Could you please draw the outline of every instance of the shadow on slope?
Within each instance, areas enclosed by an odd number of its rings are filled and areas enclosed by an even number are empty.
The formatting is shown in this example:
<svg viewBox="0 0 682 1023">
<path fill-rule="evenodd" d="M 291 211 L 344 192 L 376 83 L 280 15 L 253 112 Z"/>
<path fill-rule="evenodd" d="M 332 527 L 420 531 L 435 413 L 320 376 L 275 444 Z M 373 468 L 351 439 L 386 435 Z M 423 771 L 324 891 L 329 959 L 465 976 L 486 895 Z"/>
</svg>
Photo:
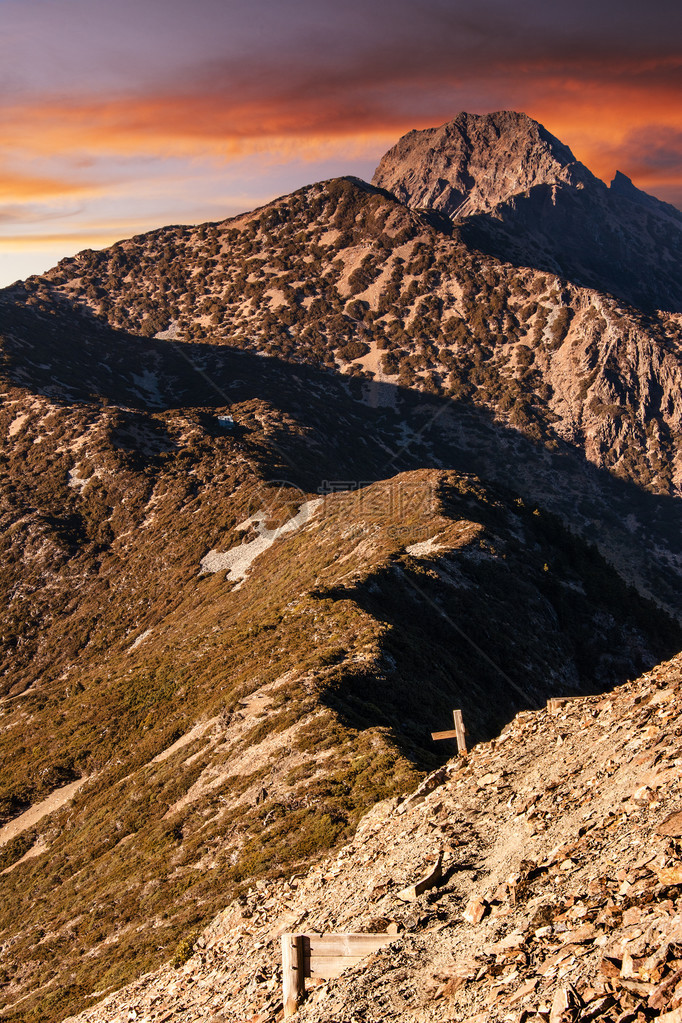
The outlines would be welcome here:
<svg viewBox="0 0 682 1023">
<path fill-rule="evenodd" d="M 142 414 L 159 450 L 176 444 L 153 413 L 174 409 L 202 411 L 204 431 L 221 431 L 215 415 L 254 399 L 268 402 L 273 412 L 267 429 L 272 458 L 260 468 L 272 478 L 283 478 L 310 493 L 326 488 L 345 489 L 419 467 L 444 467 L 472 473 L 501 484 L 560 515 L 569 527 L 597 545 L 628 581 L 678 616 L 682 615 L 682 539 L 679 528 L 680 500 L 672 496 L 655 495 L 588 462 L 580 451 L 565 443 L 552 452 L 468 402 L 430 396 L 388 383 L 372 383 L 370 408 L 365 399 L 364 382 L 326 369 L 220 346 L 145 338 L 113 329 L 86 313 L 74 321 L 73 307 L 20 305 L 13 290 L 5 292 L 2 366 L 10 381 L 63 403 L 114 404 Z"/>
<path fill-rule="evenodd" d="M 576 285 L 608 292 L 644 310 L 682 311 L 682 285 L 679 268 L 682 252 L 682 215 L 672 207 L 666 213 L 665 205 L 631 187 L 640 199 L 618 194 L 606 188 L 578 190 L 564 185 L 537 185 L 529 191 L 497 206 L 494 215 L 478 214 L 458 225 L 460 235 L 467 244 L 501 260 L 519 266 L 528 266 L 564 277 Z M 645 198 L 650 198 L 653 205 L 644 205 Z"/>
<path fill-rule="evenodd" d="M 518 711 L 541 708 L 550 696 L 605 692 L 675 653 L 682 643 L 682 630 L 626 584 L 594 549 L 566 530 L 555 516 L 531 510 L 509 495 L 444 472 L 438 484 L 439 513 L 454 523 L 474 522 L 485 530 L 468 543 L 439 553 L 443 519 L 435 519 L 433 543 L 399 548 L 386 566 L 348 584 L 320 590 L 318 599 L 349 600 L 387 627 L 381 642 L 381 671 L 349 671 L 323 694 L 331 706 L 351 728 L 361 722 L 391 727 L 403 754 L 428 767 L 430 754 L 449 755 L 446 747 L 432 742 L 429 731 L 452 728 L 452 708 L 462 708 L 471 743 L 491 739 Z"/>
</svg>

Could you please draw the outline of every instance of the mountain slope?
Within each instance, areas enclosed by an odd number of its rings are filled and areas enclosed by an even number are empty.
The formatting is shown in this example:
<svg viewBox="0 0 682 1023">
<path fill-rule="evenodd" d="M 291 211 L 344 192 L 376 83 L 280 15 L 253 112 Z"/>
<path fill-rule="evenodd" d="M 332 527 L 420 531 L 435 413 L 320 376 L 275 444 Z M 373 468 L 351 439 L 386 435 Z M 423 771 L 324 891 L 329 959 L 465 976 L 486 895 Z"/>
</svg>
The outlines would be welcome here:
<svg viewBox="0 0 682 1023">
<path fill-rule="evenodd" d="M 647 313 L 531 268 L 519 269 L 472 248 L 443 214 L 413 211 L 383 190 L 349 178 L 319 183 L 223 224 L 166 228 L 72 260 L 0 293 L 0 521 L 2 546 L 0 628 L 0 947 L 18 968 L 0 976 L 3 1019 L 55 1021 L 158 964 L 232 897 L 266 878 L 290 875 L 348 837 L 369 805 L 409 788 L 447 754 L 429 736 L 461 706 L 473 741 L 490 739 L 521 708 L 540 707 L 550 694 L 603 692 L 681 648 L 680 628 L 660 608 L 682 615 L 682 541 L 679 534 L 680 320 L 675 314 Z M 560 145 L 538 134 L 546 177 L 567 156 Z"/>
<path fill-rule="evenodd" d="M 676 317 L 642 315 L 592 291 L 567 286 L 564 280 L 513 268 L 485 258 L 405 207 L 359 182 L 340 180 L 313 186 L 236 220 L 197 228 L 170 228 L 63 262 L 43 280 L 28 281 L 28 294 L 8 293 L 11 301 L 59 303 L 58 308 L 91 310 L 115 327 L 150 334 L 168 330 L 173 339 L 225 344 L 383 380 L 473 402 L 540 441 L 567 441 L 584 450 L 588 458 L 646 487 L 670 492 L 680 488 L 680 467 L 670 435 L 680 432 L 680 325 Z"/>
<path fill-rule="evenodd" d="M 2 848 L 0 941 L 23 969 L 3 985 L 4 1019 L 55 1019 L 103 987 L 116 986 L 167 957 L 185 932 L 223 905 L 227 893 L 251 877 L 286 871 L 342 838 L 370 803 L 403 787 L 440 755 L 428 735 L 461 704 L 473 739 L 492 735 L 518 707 L 539 705 L 551 693 L 605 688 L 679 645 L 681 636 L 553 520 L 488 490 L 469 476 L 430 471 L 405 474 L 354 493 L 331 495 L 248 564 L 248 548 L 264 535 L 253 523 L 276 521 L 277 504 L 254 516 L 249 479 L 240 482 L 222 513 L 240 521 L 224 524 L 215 552 L 208 558 L 201 525 L 186 523 L 208 513 L 205 501 L 180 507 L 168 465 L 145 506 L 108 542 L 92 586 L 81 586 L 76 606 L 62 609 L 57 623 L 42 621 L 42 647 L 28 662 L 35 669 L 41 649 L 57 654 L 28 688 L 0 703 L 0 752 L 4 765 L 2 804 L 12 837 Z M 81 777 L 74 803 L 17 835 L 16 813 Z M 82 621 L 90 623 L 84 639 L 77 642 Z"/>
<path fill-rule="evenodd" d="M 396 935 L 391 944 L 334 980 L 309 984 L 309 996 L 296 1017 L 309 1023 L 331 1020 L 488 1021 L 519 1019 L 593 1021 L 677 1019 L 682 998 L 680 936 L 682 925 L 680 835 L 682 829 L 679 744 L 682 670 L 679 657 L 605 697 L 583 698 L 562 706 L 556 715 L 544 711 L 520 714 L 495 741 L 477 746 L 466 759 L 456 758 L 428 778 L 413 794 L 378 804 L 361 822 L 351 843 L 295 881 L 260 883 L 226 908 L 199 937 L 186 964 L 154 973 L 76 1019 L 90 1023 L 118 1023 L 136 1015 L 150 1022 L 215 1019 L 215 1014 L 270 1023 L 281 1012 L 281 932 L 384 931 L 393 924 Z M 442 883 L 411 902 L 398 894 L 430 870 L 440 850 L 444 852 Z"/>
<path fill-rule="evenodd" d="M 607 296 L 531 270 L 519 270 L 473 251 L 434 223 L 359 181 L 338 180 L 309 187 L 235 220 L 194 228 L 169 228 L 61 263 L 51 274 L 5 293 L 7 371 L 21 384 L 28 354 L 14 338 L 35 334 L 35 318 L 59 331 L 59 348 L 46 332 L 30 372 L 53 395 L 73 393 L 74 366 L 89 334 L 97 349 L 120 350 L 121 329 L 146 334 L 158 332 L 169 344 L 152 343 L 144 350 L 145 372 L 132 381 L 133 347 L 121 373 L 96 383 L 112 401 L 123 375 L 125 402 L 180 405 L 184 394 L 202 393 L 201 403 L 226 404 L 229 388 L 221 393 L 207 381 L 225 381 L 217 353 L 220 344 L 320 368 L 320 388 L 326 388 L 339 370 L 351 377 L 353 393 L 373 407 L 394 408 L 410 427 L 418 404 L 414 392 L 426 394 L 431 409 L 423 418 L 439 417 L 432 447 L 400 445 L 414 459 L 395 468 L 451 464 L 498 482 L 553 510 L 595 542 L 641 590 L 680 615 L 682 550 L 678 524 L 682 466 L 677 438 L 682 426 L 682 338 L 679 317 L 624 308 Z M 159 366 L 173 368 L 165 384 L 158 379 Z M 18 315 L 32 317 L 31 324 L 11 326 Z M 607 472 L 593 473 L 584 460 Z M 119 332 L 107 337 L 105 323 Z"/>
</svg>

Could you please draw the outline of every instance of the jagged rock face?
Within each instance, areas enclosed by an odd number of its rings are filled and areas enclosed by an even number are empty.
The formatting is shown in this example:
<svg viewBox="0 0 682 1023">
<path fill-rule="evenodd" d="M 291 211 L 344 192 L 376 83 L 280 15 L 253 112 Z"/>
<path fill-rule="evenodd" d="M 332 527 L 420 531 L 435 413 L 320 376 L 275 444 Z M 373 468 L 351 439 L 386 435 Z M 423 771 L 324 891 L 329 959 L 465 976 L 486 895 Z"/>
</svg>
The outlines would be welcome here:
<svg viewBox="0 0 682 1023">
<path fill-rule="evenodd" d="M 401 201 L 414 208 L 433 208 L 451 218 L 491 212 L 500 204 L 537 186 L 552 186 L 563 182 L 578 187 L 582 184 L 605 187 L 574 156 L 570 149 L 553 136 L 541 125 L 524 114 L 507 110 L 484 116 L 462 113 L 452 122 L 436 128 L 409 132 L 382 158 L 373 178 L 373 184 L 391 192 Z"/>
<path fill-rule="evenodd" d="M 409 132 L 381 159 L 372 183 L 393 193 L 402 202 L 413 208 L 432 207 L 459 224 L 465 241 L 500 259 L 563 275 L 575 283 L 604 290 L 642 307 L 682 311 L 682 281 L 678 270 L 682 253 L 682 213 L 638 189 L 619 171 L 609 188 L 580 163 L 566 146 L 526 115 L 506 111 L 480 116 L 462 113 L 452 122 L 438 128 Z"/>
</svg>

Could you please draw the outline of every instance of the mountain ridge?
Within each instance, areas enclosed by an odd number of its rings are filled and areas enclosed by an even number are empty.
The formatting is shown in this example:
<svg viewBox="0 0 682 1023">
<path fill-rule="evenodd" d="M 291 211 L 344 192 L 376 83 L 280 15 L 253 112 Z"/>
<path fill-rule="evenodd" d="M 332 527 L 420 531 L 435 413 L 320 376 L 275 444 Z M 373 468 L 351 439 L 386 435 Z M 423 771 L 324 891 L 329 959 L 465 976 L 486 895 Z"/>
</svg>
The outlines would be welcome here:
<svg viewBox="0 0 682 1023">
<path fill-rule="evenodd" d="M 384 193 L 343 179 L 308 187 L 255 213 L 217 225 L 166 229 L 61 263 L 43 279 L 28 281 L 21 302 L 36 310 L 42 302 L 48 318 L 80 311 L 118 330 L 166 336 L 170 328 L 177 354 L 189 358 L 205 344 L 238 348 L 345 375 L 371 405 L 416 390 L 426 394 L 441 422 L 480 410 L 530 442 L 524 463 L 506 468 L 495 456 L 494 439 L 478 448 L 471 471 L 490 476 L 576 522 L 576 503 L 558 495 L 555 482 L 561 474 L 543 470 L 531 448 L 540 445 L 551 455 L 571 448 L 644 491 L 670 495 L 675 506 L 682 484 L 682 468 L 674 441 L 682 426 L 682 332 L 678 315 L 642 313 L 603 294 L 568 284 L 564 278 L 512 267 L 480 253 Z M 651 596 L 667 592 L 680 567 L 679 532 L 663 513 L 664 531 L 636 512 L 633 530 L 644 544 L 657 533 L 651 566 L 664 559 L 667 567 L 654 583 L 644 581 L 649 569 L 636 571 L 637 585 Z M 581 515 L 604 551 L 612 547 L 599 522 L 612 511 L 610 497 L 599 513 Z M 458 449 L 473 447 L 465 423 L 451 431 Z M 629 561 L 637 551 L 628 537 L 620 547 Z M 445 444 L 440 464 L 447 466 L 453 446 Z M 632 509 L 622 509 L 621 522 L 626 522 Z M 50 351 L 37 362 L 49 364 Z"/>
</svg>

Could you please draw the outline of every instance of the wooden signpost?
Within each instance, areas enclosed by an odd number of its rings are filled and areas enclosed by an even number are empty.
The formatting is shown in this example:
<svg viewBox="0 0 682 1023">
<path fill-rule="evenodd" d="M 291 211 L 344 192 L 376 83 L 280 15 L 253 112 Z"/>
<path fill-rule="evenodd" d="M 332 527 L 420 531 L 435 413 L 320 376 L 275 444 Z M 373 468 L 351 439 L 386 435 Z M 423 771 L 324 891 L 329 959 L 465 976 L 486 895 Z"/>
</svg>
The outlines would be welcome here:
<svg viewBox="0 0 682 1023">
<path fill-rule="evenodd" d="M 547 710 L 549 714 L 557 715 L 563 705 L 581 697 L 556 697 L 554 698 L 550 698 L 547 703 Z"/>
<path fill-rule="evenodd" d="M 286 933 L 281 936 L 282 952 L 284 1017 L 288 1018 L 296 1013 L 305 996 L 305 978 L 328 979 L 338 977 L 342 971 L 355 964 L 397 938 L 395 934 L 379 933 L 354 933 L 300 934 Z"/>
<path fill-rule="evenodd" d="M 304 936 L 300 934 L 290 934 L 286 933 L 281 936 L 283 981 L 283 1002 L 285 1019 L 295 1014 L 300 1003 L 303 999 L 305 991 L 305 974 L 304 970 L 305 960 L 303 940 Z"/>
<path fill-rule="evenodd" d="M 452 730 L 442 731 L 431 733 L 432 739 L 437 740 L 454 738 L 457 740 L 458 752 L 460 754 L 467 755 L 467 750 L 465 732 L 461 710 L 455 709 L 453 715 L 455 728 Z"/>
</svg>

